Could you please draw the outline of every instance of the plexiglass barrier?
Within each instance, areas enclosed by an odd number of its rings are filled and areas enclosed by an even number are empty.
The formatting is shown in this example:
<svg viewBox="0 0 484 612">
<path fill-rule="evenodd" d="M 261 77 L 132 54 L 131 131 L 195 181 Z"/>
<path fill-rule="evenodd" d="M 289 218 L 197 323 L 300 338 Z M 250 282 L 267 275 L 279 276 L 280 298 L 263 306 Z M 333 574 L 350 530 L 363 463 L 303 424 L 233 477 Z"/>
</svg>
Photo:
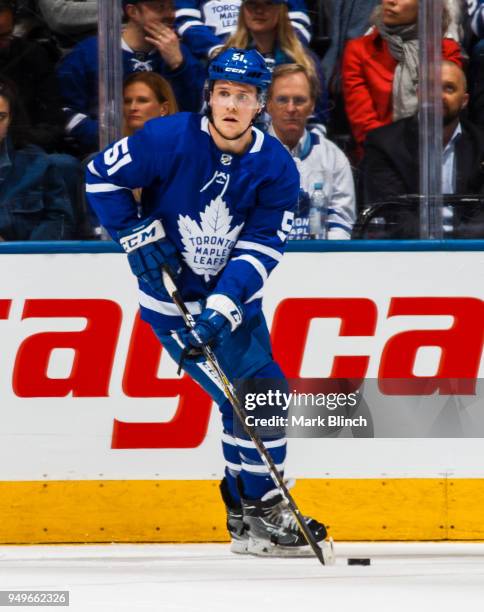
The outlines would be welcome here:
<svg viewBox="0 0 484 612">
<path fill-rule="evenodd" d="M 44 22 L 43 38 L 28 30 L 26 22 L 44 19 L 39 8 L 26 16 L 21 10 L 12 16 L 11 54 L 17 44 L 25 46 L 21 70 L 36 77 L 41 65 L 48 66 L 48 77 L 42 72 L 44 89 L 31 81 L 33 96 L 28 99 L 28 87 L 19 79 L 18 96 L 29 112 L 26 142 L 17 127 L 21 115 L 13 116 L 7 139 L 0 141 L 0 154 L 11 161 L 12 169 L 26 177 L 20 195 L 7 190 L 3 199 L 0 191 L 0 241 L 95 239 L 106 237 L 86 201 L 84 171 L 95 154 L 129 132 L 123 119 L 123 73 L 149 71 L 146 48 L 142 53 L 130 48 L 123 36 L 123 4 L 118 0 L 101 0 L 93 24 L 98 31 L 87 29 L 88 15 L 80 14 L 61 35 Z M 449 59 L 448 47 L 442 43 L 445 30 L 446 0 L 418 1 L 418 107 L 415 114 L 417 128 L 414 160 L 419 159 L 418 176 L 413 187 L 405 192 L 376 200 L 367 195 L 365 184 L 371 173 L 366 170 L 365 159 L 350 140 L 352 124 L 336 142 L 343 150 L 353 173 L 355 192 L 353 196 L 346 177 L 346 193 L 342 196 L 340 180 L 329 165 L 311 168 L 305 186 L 302 179 L 296 219 L 289 239 L 431 239 L 440 240 L 484 238 L 481 210 L 484 206 L 480 191 L 458 190 L 454 176 L 455 196 L 449 192 L 448 175 L 456 172 L 456 160 L 450 171 L 444 153 L 445 146 L 442 77 L 443 61 Z M 309 123 L 308 127 L 321 140 L 332 140 L 335 133 L 330 117 L 326 132 L 322 127 Z M 393 47 L 396 39 L 382 36 L 379 45 L 387 46 L 389 62 L 393 62 L 399 53 Z M 29 182 L 39 165 L 45 167 L 42 180 L 35 184 Z M 353 199 L 352 219 L 347 208 L 338 210 L 338 201 Z M 0 179 L 8 186 L 8 167 L 0 163 Z M 314 11 L 330 10 L 312 2 L 309 15 L 317 21 Z M 18 113 L 16 106 L 0 93 L 0 103 L 6 100 L 12 114 Z M 166 1 L 150 4 L 150 10 L 166 10 Z M 297 152 L 299 168 L 305 163 L 305 148 Z M 406 64 L 408 47 L 403 43 L 400 65 Z M 30 144 L 38 145 L 45 153 L 24 150 Z M 392 4 L 382 0 L 381 9 L 393 12 Z M 74 26 L 80 28 L 76 35 L 65 36 L 65 31 L 74 32 Z M 193 57 L 195 62 L 206 68 L 206 61 Z M 179 31 L 183 39 L 187 28 L 185 24 Z M 345 69 L 343 61 L 338 69 L 340 77 Z M 152 57 L 158 57 L 160 50 L 153 48 Z M 396 156 L 402 142 L 395 142 Z M 140 202 L 140 190 L 136 190 L 136 199 Z M 313 206 L 314 193 L 320 198 Z M 132 54 L 123 58 L 123 50 Z M 19 74 L 10 74 L 15 82 Z M 3 61 L 0 48 L 0 70 Z M 50 98 L 41 92 L 50 91 Z"/>
</svg>

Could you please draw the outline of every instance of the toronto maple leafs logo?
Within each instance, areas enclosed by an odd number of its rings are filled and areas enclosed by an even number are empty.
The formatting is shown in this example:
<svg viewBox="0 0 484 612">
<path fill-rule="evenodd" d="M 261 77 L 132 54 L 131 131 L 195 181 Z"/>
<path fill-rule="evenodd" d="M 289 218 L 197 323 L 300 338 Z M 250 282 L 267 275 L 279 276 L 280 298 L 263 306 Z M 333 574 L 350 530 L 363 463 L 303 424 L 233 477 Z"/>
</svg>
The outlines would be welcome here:
<svg viewBox="0 0 484 612">
<path fill-rule="evenodd" d="M 195 274 L 203 276 L 207 283 L 211 276 L 215 276 L 225 265 L 241 231 L 243 224 L 238 225 L 231 229 L 232 217 L 224 200 L 220 194 L 206 206 L 204 211 L 200 213 L 200 224 L 188 215 L 179 215 L 178 222 L 178 227 L 185 249 L 182 254 L 187 264 Z"/>
</svg>

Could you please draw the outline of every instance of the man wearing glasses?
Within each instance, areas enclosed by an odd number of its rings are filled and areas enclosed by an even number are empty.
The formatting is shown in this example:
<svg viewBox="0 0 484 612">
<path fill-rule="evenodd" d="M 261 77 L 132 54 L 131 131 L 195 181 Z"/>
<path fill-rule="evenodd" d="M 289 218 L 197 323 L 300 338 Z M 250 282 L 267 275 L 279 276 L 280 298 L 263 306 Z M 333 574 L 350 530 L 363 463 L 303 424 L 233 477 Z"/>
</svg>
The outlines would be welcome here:
<svg viewBox="0 0 484 612">
<path fill-rule="evenodd" d="M 317 82 L 307 72 L 304 67 L 297 64 L 284 64 L 275 68 L 268 98 L 267 109 L 271 117 L 270 134 L 274 136 L 286 147 L 293 157 L 299 170 L 301 186 L 298 208 L 294 225 L 290 235 L 291 239 L 306 239 L 310 237 L 309 220 L 310 199 L 317 185 L 321 184 L 327 201 L 326 234 L 327 239 L 350 239 L 355 217 L 355 194 L 353 177 L 349 161 L 341 150 L 333 143 L 326 138 L 320 126 L 306 128 L 308 119 L 312 115 L 317 95 Z"/>
</svg>

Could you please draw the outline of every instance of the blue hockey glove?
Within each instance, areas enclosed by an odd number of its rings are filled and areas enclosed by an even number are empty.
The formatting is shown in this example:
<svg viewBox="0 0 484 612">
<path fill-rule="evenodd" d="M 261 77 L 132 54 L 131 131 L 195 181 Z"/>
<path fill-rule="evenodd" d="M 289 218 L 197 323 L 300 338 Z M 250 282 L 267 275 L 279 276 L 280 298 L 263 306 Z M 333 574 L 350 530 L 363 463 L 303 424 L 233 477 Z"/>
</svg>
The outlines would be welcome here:
<svg viewBox="0 0 484 612">
<path fill-rule="evenodd" d="M 156 293 L 167 295 L 164 286 L 162 276 L 162 266 L 168 266 L 175 278 L 181 271 L 180 260 L 176 248 L 167 238 L 161 222 L 156 219 L 150 218 L 141 222 L 133 228 L 118 232 L 118 237 L 120 244 L 127 254 L 129 264 L 133 273 L 141 280 L 147 283 Z"/>
<path fill-rule="evenodd" d="M 215 348 L 224 342 L 226 338 L 240 326 L 243 317 L 242 308 L 239 302 L 233 298 L 223 294 L 213 294 L 208 297 L 205 308 L 198 319 L 193 330 L 184 329 L 178 332 L 180 339 L 185 346 L 179 366 L 181 368 L 185 359 L 191 359 L 197 361 L 203 361 L 203 355 L 202 347 L 207 346 Z"/>
</svg>

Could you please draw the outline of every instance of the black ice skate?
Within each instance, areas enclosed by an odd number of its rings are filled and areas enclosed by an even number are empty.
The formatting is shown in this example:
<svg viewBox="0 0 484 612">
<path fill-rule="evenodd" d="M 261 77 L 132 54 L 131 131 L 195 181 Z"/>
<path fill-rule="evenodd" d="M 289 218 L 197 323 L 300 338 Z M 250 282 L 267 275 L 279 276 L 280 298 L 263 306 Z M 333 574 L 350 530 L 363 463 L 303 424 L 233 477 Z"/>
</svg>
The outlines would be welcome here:
<svg viewBox="0 0 484 612">
<path fill-rule="evenodd" d="M 248 553 L 260 556 L 295 557 L 307 557 L 314 556 L 314 552 L 308 544 L 299 528 L 293 515 L 283 500 L 282 496 L 276 489 L 268 493 L 260 500 L 252 500 L 242 499 L 244 522 L 248 531 Z M 334 555 L 331 541 L 326 541 L 327 531 L 324 525 L 309 517 L 304 518 L 316 541 L 323 551 L 327 565 L 334 563 Z"/>
<path fill-rule="evenodd" d="M 220 484 L 220 489 L 223 500 L 225 504 L 227 515 L 227 521 L 226 523 L 227 529 L 232 539 L 230 548 L 231 552 L 242 554 L 248 554 L 248 540 L 249 542 L 247 531 L 243 521 L 243 513 L 241 504 L 235 502 L 231 496 L 228 488 L 226 479 L 224 478 Z"/>
</svg>

